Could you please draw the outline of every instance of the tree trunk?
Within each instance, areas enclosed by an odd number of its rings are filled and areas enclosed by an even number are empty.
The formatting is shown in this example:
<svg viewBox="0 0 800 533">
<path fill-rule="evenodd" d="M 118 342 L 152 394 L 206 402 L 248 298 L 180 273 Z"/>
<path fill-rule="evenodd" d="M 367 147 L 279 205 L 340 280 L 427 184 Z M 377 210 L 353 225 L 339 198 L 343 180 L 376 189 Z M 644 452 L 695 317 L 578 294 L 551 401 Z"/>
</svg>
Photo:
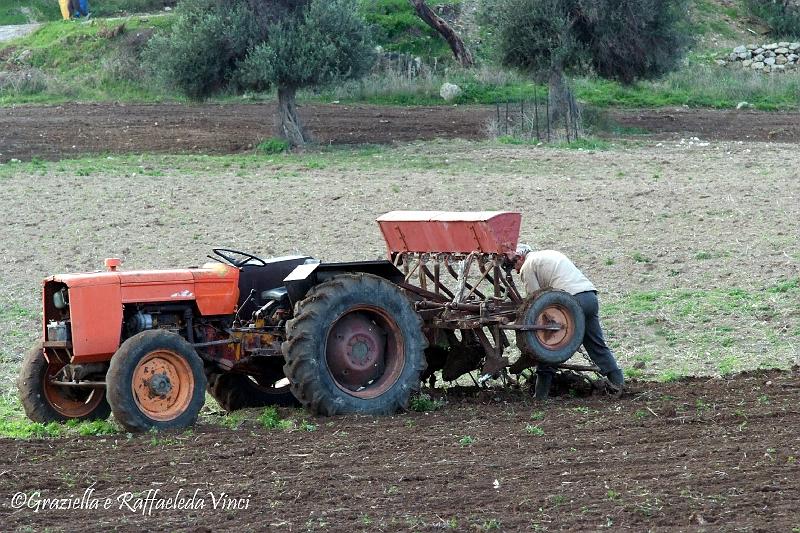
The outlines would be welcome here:
<svg viewBox="0 0 800 533">
<path fill-rule="evenodd" d="M 292 87 L 278 87 L 278 111 L 280 118 L 280 135 L 287 140 L 292 147 L 303 146 L 311 140 L 306 133 L 297 114 L 295 100 L 296 88 Z"/>
<path fill-rule="evenodd" d="M 463 67 L 468 68 L 474 66 L 474 61 L 471 53 L 457 33 L 440 17 L 428 7 L 424 0 L 408 0 L 420 18 L 433 29 L 443 36 L 448 43 L 456 59 Z"/>
<path fill-rule="evenodd" d="M 570 111 L 576 108 L 574 98 L 569 88 L 562 68 L 555 66 L 551 68 L 549 78 L 549 109 L 550 115 L 549 119 L 555 130 L 560 126 L 564 126 L 564 119 L 569 116 Z"/>
</svg>

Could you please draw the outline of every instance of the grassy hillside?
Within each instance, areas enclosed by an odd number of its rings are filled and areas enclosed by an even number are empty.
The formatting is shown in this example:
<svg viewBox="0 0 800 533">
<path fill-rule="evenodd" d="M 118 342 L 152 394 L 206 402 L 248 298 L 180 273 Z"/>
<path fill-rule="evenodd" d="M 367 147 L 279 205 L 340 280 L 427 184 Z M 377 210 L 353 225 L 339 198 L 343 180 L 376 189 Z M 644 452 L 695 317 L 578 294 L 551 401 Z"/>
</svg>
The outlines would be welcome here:
<svg viewBox="0 0 800 533">
<path fill-rule="evenodd" d="M 30 0 L 23 2 L 16 0 L 0 0 L 0 25 L 24 24 L 34 22 L 43 22 L 61 20 L 59 4 L 56 0 Z M 165 5 L 174 5 L 176 1 L 162 0 L 98 0 L 94 2 L 90 0 L 91 15 L 100 17 L 119 16 L 131 13 L 141 13 L 162 10 Z"/>
<path fill-rule="evenodd" d="M 0 105 L 104 100 L 145 101 L 183 98 L 173 91 L 156 85 L 139 62 L 139 55 L 151 33 L 169 27 L 171 15 L 160 17 L 130 17 L 125 20 L 56 21 L 47 23 L 36 33 L 9 43 L 0 43 Z M 760 109 L 768 110 L 797 108 L 800 104 L 800 74 L 769 76 L 715 66 L 713 59 L 734 45 L 762 38 L 752 32 L 764 31 L 751 21 L 737 2 L 719 0 L 696 0 L 691 14 L 696 37 L 695 45 L 682 68 L 661 79 L 628 86 L 591 77 L 576 79 L 574 86 L 580 101 L 597 106 L 655 107 L 669 105 L 728 108 L 745 101 Z M 360 81 L 304 95 L 305 99 L 351 101 L 410 105 L 444 103 L 438 95 L 441 84 L 446 81 L 459 84 L 465 90 L 457 103 L 489 103 L 533 99 L 535 90 L 540 98 L 545 95 L 546 88 L 534 86 L 529 79 L 497 67 L 477 48 L 481 67 L 466 72 L 453 65 L 447 45 L 412 13 L 406 0 L 360 0 L 365 17 L 378 28 L 377 37 L 384 50 L 422 57 L 425 66 L 418 76 L 411 78 L 402 70 L 384 69 Z M 476 27 L 465 20 L 476 8 L 477 0 L 434 0 L 430 3 L 455 25 L 469 42 L 475 42 Z M 164 1 L 140 0 L 129 2 L 118 0 L 92 4 L 94 8 L 114 12 L 124 9 L 163 8 Z M 31 12 L 58 4 L 36 0 L 28 5 Z M 271 98 L 270 94 L 248 96 L 252 98 Z M 0 0 L 0 7 L 12 5 L 6 0 Z"/>
</svg>

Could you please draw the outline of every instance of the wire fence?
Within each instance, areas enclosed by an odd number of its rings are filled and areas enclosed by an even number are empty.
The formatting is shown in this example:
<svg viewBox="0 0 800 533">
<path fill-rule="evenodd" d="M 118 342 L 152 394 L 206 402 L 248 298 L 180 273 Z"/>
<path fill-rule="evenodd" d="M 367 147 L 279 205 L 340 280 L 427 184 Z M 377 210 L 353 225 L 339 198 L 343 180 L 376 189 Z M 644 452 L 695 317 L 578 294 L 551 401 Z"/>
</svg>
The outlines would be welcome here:
<svg viewBox="0 0 800 533">
<path fill-rule="evenodd" d="M 565 142 L 569 143 L 579 140 L 583 134 L 581 123 L 581 112 L 571 91 L 566 91 L 566 109 L 551 109 L 550 102 L 547 93 L 540 95 L 535 89 L 533 99 L 515 102 L 508 101 L 495 103 L 495 117 L 490 128 L 497 137 L 505 136 L 527 141 L 554 142 Z"/>
</svg>

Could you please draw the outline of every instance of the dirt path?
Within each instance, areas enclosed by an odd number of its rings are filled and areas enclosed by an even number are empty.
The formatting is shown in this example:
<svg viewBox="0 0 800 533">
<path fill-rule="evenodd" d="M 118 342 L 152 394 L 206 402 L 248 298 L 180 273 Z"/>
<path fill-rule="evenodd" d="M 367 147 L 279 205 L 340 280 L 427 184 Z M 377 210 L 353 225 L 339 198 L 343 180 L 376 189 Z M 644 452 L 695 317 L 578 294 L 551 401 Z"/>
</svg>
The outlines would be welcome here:
<svg viewBox="0 0 800 533">
<path fill-rule="evenodd" d="M 270 104 L 182 105 L 178 104 L 128 105 L 103 103 L 54 106 L 23 106 L 0 109 L 0 162 L 15 158 L 25 160 L 33 158 L 56 159 L 89 153 L 168 152 L 229 153 L 250 150 L 263 139 L 274 135 L 274 106 Z M 323 144 L 384 143 L 441 138 L 481 139 L 486 137 L 486 125 L 495 110 L 488 107 L 384 107 L 360 105 L 304 105 L 300 112 L 318 142 Z M 623 126 L 646 130 L 661 138 L 696 136 L 713 140 L 751 140 L 796 142 L 800 137 L 800 113 L 763 113 L 747 111 L 671 110 L 611 111 L 611 118 Z"/>
<path fill-rule="evenodd" d="M 17 38 L 30 34 L 42 25 L 34 22 L 33 24 L 15 25 L 0 26 L 0 42 L 8 41 Z"/>
<path fill-rule="evenodd" d="M 799 372 L 747 374 L 728 380 L 713 379 L 637 386 L 639 391 L 618 402 L 607 398 L 557 399 L 542 407 L 522 393 L 501 399 L 495 394 L 470 395 L 429 414 L 413 413 L 385 418 L 351 417 L 313 420 L 319 427 L 314 432 L 268 430 L 247 422 L 236 431 L 206 424 L 191 433 L 22 442 L 4 440 L 0 464 L 0 521 L 4 529 L 69 530 L 79 524 L 82 529 L 229 531 L 521 531 L 525 530 L 744 531 L 791 531 L 800 526 L 796 497 L 800 487 L 800 412 L 797 407 Z M 109 510 L 51 510 L 11 509 L 13 494 L 40 491 L 40 498 L 79 497 L 90 487 L 94 498 L 112 498 Z M 195 494 L 206 506 L 195 510 L 119 509 L 124 492 L 135 493 L 129 507 L 155 489 L 155 499 Z M 247 509 L 214 510 L 211 497 L 224 493 L 247 502 Z"/>
</svg>

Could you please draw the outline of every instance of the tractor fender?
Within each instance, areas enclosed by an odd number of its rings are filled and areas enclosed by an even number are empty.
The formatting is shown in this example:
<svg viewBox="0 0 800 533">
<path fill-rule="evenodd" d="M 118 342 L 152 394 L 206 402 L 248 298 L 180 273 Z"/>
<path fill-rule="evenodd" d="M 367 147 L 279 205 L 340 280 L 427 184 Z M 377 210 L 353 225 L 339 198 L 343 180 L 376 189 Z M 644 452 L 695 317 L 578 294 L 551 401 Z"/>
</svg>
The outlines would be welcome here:
<svg viewBox="0 0 800 533">
<path fill-rule="evenodd" d="M 299 301 L 304 299 L 309 290 L 319 284 L 329 280 L 338 275 L 349 273 L 365 273 L 377 276 L 396 284 L 402 283 L 405 279 L 403 273 L 388 260 L 374 260 L 369 261 L 324 263 L 318 262 L 308 262 L 298 266 L 283 280 L 293 307 Z"/>
</svg>

